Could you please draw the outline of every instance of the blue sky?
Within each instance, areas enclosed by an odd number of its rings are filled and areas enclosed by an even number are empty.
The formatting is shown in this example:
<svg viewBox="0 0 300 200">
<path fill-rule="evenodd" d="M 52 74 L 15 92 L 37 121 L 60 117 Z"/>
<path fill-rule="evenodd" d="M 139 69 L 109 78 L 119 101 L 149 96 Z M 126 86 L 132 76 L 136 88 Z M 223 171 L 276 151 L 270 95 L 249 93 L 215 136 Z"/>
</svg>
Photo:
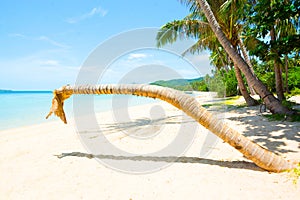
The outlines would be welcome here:
<svg viewBox="0 0 300 200">
<path fill-rule="evenodd" d="M 127 1 L 123 0 L 110 1 L 106 0 L 99 1 L 95 0 L 54 0 L 50 1 L 30 0 L 23 1 L 15 0 L 2 0 L 0 10 L 0 88 L 4 89 L 27 90 L 51 90 L 66 84 L 73 84 L 82 65 L 89 55 L 98 45 L 112 37 L 126 31 L 139 28 L 152 27 L 160 27 L 165 23 L 176 19 L 180 19 L 188 14 L 188 9 L 176 0 L 146 0 L 142 1 L 134 0 Z M 153 64 L 172 66 L 182 77 L 191 78 L 198 76 L 187 62 L 171 54 L 145 50 L 127 53 L 112 63 L 104 78 L 98 82 L 117 83 L 129 72 L 130 66 L 139 66 Z M 206 53 L 202 55 L 190 56 L 188 60 L 201 67 L 200 72 L 205 74 L 210 72 L 208 57 Z"/>
</svg>

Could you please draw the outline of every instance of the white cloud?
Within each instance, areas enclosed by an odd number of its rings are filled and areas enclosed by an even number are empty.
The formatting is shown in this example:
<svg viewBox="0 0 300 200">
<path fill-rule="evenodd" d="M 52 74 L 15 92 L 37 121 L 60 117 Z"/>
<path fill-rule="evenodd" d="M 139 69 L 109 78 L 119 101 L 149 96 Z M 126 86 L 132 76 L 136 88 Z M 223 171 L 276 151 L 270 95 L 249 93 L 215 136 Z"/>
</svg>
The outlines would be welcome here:
<svg viewBox="0 0 300 200">
<path fill-rule="evenodd" d="M 137 59 L 149 57 L 149 55 L 140 53 L 131 53 L 130 55 L 129 53 L 128 60 L 130 60 Z"/>
<path fill-rule="evenodd" d="M 39 63 L 38 64 L 42 66 L 59 66 L 59 61 L 55 60 L 41 60 L 37 62 Z"/>
<path fill-rule="evenodd" d="M 107 13 L 109 11 L 102 9 L 104 8 L 99 7 L 97 8 L 93 8 L 90 12 L 85 15 L 88 17 L 92 17 L 94 15 L 99 14 L 104 17 Z"/>
<path fill-rule="evenodd" d="M 20 57 L 16 56 L 12 58 L 6 58 L 0 59 L 0 86 L 4 88 L 19 90 L 27 90 L 31 89 L 36 90 L 47 90 L 56 88 L 66 84 L 74 84 L 80 68 L 81 61 L 74 58 L 70 53 L 69 49 L 55 48 L 50 49 L 44 49 L 27 54 Z"/>
<path fill-rule="evenodd" d="M 14 34 L 9 34 L 10 37 L 17 37 L 25 39 L 28 39 L 28 37 L 22 34 L 18 33 L 12 33 Z"/>
<path fill-rule="evenodd" d="M 38 40 L 45 41 L 53 45 L 54 46 L 55 46 L 63 48 L 70 48 L 70 47 L 64 44 L 58 42 L 49 38 L 50 37 L 45 36 L 41 36 L 36 39 Z"/>
<path fill-rule="evenodd" d="M 49 38 L 50 37 L 44 36 L 32 37 L 19 33 L 12 33 L 14 34 L 9 34 L 10 37 L 16 37 L 21 38 L 26 40 L 43 41 L 48 43 L 54 46 L 64 48 L 70 48 L 70 46 L 66 45 Z"/>
<path fill-rule="evenodd" d="M 70 18 L 65 21 L 69 23 L 72 24 L 77 23 L 84 20 L 91 18 L 96 15 L 99 15 L 103 17 L 108 13 L 108 11 L 99 6 L 99 7 L 92 8 L 92 10 L 87 13 L 85 13 L 79 16 Z"/>
</svg>

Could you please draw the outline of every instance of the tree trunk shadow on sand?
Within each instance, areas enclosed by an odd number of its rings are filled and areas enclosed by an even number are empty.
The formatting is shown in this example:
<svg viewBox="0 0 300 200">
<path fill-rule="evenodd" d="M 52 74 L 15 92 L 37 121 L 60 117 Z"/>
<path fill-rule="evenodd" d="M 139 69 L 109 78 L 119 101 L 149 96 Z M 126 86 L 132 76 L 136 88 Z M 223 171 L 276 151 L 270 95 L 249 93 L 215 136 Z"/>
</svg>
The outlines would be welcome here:
<svg viewBox="0 0 300 200">
<path fill-rule="evenodd" d="M 271 121 L 265 117 L 259 111 L 259 106 L 251 107 L 244 107 L 240 108 L 233 106 L 230 107 L 234 107 L 233 108 L 228 109 L 229 113 L 231 109 L 236 116 L 232 116 L 225 119 L 232 121 L 238 125 L 245 126 L 245 130 L 243 130 L 243 135 L 249 138 L 253 141 L 265 147 L 271 151 L 277 154 L 290 153 L 295 153 L 300 154 L 300 122 L 280 121 Z M 293 142 L 299 144 L 298 149 L 292 148 L 286 142 Z M 213 110 L 207 109 L 212 112 L 216 112 Z"/>
<path fill-rule="evenodd" d="M 59 155 L 53 155 L 60 159 L 67 157 L 73 156 L 76 157 L 82 157 L 92 159 L 92 158 L 101 159 L 109 159 L 123 161 L 121 160 L 142 161 L 157 162 L 178 163 L 186 163 L 201 164 L 212 165 L 229 168 L 237 169 L 241 169 L 257 171 L 263 171 L 261 172 L 265 171 L 254 164 L 254 163 L 246 161 L 222 161 L 205 158 L 193 157 L 187 157 L 183 156 L 179 157 L 171 156 L 127 156 L 105 155 L 101 154 L 97 155 L 80 152 L 71 152 L 69 153 L 62 153 Z"/>
</svg>

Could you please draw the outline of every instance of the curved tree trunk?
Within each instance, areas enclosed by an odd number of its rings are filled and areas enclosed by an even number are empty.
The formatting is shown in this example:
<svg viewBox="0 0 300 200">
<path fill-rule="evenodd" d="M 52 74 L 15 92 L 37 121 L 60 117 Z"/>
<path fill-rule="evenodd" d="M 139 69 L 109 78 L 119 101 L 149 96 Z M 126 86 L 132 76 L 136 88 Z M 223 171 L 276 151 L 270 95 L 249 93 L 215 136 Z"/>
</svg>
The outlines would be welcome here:
<svg viewBox="0 0 300 200">
<path fill-rule="evenodd" d="M 183 111 L 209 130 L 242 153 L 246 157 L 251 160 L 260 167 L 266 170 L 274 172 L 280 172 L 297 167 L 292 163 L 287 161 L 281 157 L 265 149 L 258 145 L 228 126 L 225 122 L 220 120 L 202 107 L 196 99 L 182 92 L 172 89 L 158 86 L 148 85 L 139 85 L 129 84 L 127 85 L 107 85 L 85 86 L 78 86 L 76 87 L 66 86 L 54 91 L 54 97 L 52 101 L 52 106 L 47 118 L 53 113 L 62 119 L 66 123 L 67 123 L 63 107 L 64 100 L 65 100 L 74 94 L 127 94 L 148 97 L 161 99 L 169 103 Z"/>
<path fill-rule="evenodd" d="M 252 65 L 247 52 L 244 44 L 241 38 L 239 36 L 239 42 L 238 40 L 239 47 L 240 47 L 244 58 L 246 63 L 247 63 L 253 75 L 254 73 L 253 67 Z M 255 95 L 256 93 L 254 89 L 248 84 L 251 94 L 251 95 Z"/>
<path fill-rule="evenodd" d="M 248 106 L 253 106 L 258 105 L 258 101 L 257 101 L 251 97 L 249 93 L 248 92 L 243 79 L 241 72 L 242 71 L 238 68 L 236 63 L 234 63 L 234 69 L 235 73 L 238 83 L 239 89 L 246 102 Z M 236 50 L 237 48 L 237 47 L 233 45 Z M 250 85 L 249 88 L 251 88 Z M 254 75 L 253 71 L 252 72 Z M 238 54 L 240 54 L 239 52 Z M 247 82 L 247 79 L 246 80 Z"/>
<path fill-rule="evenodd" d="M 285 59 L 284 57 L 285 61 L 285 92 L 290 93 L 288 86 L 288 65 L 289 67 L 288 59 L 288 55 L 285 55 Z"/>
<path fill-rule="evenodd" d="M 282 74 L 281 68 L 278 61 L 279 58 L 277 50 L 271 49 L 271 52 L 275 54 L 273 55 L 277 55 L 276 56 L 274 59 L 274 70 L 275 76 L 276 88 L 277 98 L 278 98 L 280 102 L 284 99 L 283 87 Z M 273 26 L 270 31 L 271 41 L 271 42 L 275 42 L 276 40 L 275 32 L 275 28 Z"/>
<path fill-rule="evenodd" d="M 248 106 L 253 106 L 258 105 L 258 102 L 250 96 L 244 83 L 240 69 L 236 67 L 234 67 L 235 74 L 238 82 L 239 89 L 246 102 Z"/>
<path fill-rule="evenodd" d="M 275 74 L 276 90 L 277 97 L 281 103 L 284 98 L 283 87 L 282 75 L 282 72 L 280 67 L 278 61 L 274 60 L 274 70 Z"/>
<path fill-rule="evenodd" d="M 266 86 L 252 73 L 249 67 L 242 57 L 236 52 L 229 41 L 226 37 L 220 26 L 216 20 L 214 15 L 208 3 L 204 0 L 197 0 L 201 7 L 213 31 L 221 44 L 225 50 L 245 76 L 250 86 L 254 88 L 254 89 L 259 95 L 265 103 L 267 108 L 273 113 L 286 114 L 290 115 L 295 113 L 286 107 L 282 105 L 280 101 L 274 97 L 274 96 L 271 92 L 267 90 Z"/>
</svg>

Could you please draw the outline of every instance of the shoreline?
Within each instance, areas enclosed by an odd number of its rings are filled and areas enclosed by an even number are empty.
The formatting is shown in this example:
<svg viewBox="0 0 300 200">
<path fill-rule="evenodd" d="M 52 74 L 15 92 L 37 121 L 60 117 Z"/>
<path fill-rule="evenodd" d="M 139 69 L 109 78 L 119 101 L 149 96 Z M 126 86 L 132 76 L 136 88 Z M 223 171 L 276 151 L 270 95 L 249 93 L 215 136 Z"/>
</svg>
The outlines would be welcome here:
<svg viewBox="0 0 300 200">
<path fill-rule="evenodd" d="M 9 94 L 8 96 L 0 106 L 0 108 L 4 109 L 1 117 L 0 118 L 0 131 L 40 124 L 45 123 L 45 117 L 49 111 L 51 106 L 52 93 L 37 93 L 36 95 L 40 94 L 43 96 L 34 96 L 38 102 L 32 101 L 32 96 L 29 96 L 33 93 L 26 93 L 26 92 L 19 95 L 27 95 L 24 97 L 19 97 L 15 98 L 13 94 Z M 107 111 L 111 110 L 113 96 L 105 95 L 107 96 L 96 96 L 93 101 L 95 113 L 107 112 Z M 142 99 L 138 97 L 136 99 L 135 97 L 129 100 L 130 106 L 142 105 L 150 103 L 152 99 Z M 67 115 L 71 118 L 73 117 L 73 102 L 72 97 L 65 103 L 65 111 Z M 113 99 L 117 101 L 122 100 L 125 96 L 120 97 Z M 55 121 L 57 118 L 51 117 L 46 121 Z M 11 109 L 12 105 L 15 108 Z M 26 104 L 24 105 L 20 104 Z"/>
<path fill-rule="evenodd" d="M 225 100 L 229 98 L 217 98 L 215 92 L 205 92 L 193 91 L 194 95 L 196 95 L 195 98 L 203 104 L 210 104 L 217 103 L 213 101 L 216 100 L 217 102 L 222 101 L 227 101 Z M 51 116 L 49 119 L 35 123 L 31 121 L 30 122 L 29 124 L 21 125 L 21 126 L 5 128 L 1 130 L 0 129 L 0 133 L 4 131 L 7 131 L 15 129 L 24 128 L 32 126 L 34 126 L 51 122 L 55 122 L 58 118 L 56 117 Z M 70 104 L 71 106 L 72 102 L 67 102 L 67 107 L 66 114 L 68 118 L 73 120 L 74 116 L 73 110 L 69 110 L 71 109 Z M 230 100 L 228 101 L 232 102 L 228 105 L 241 105 L 245 103 L 245 102 L 242 96 L 239 96 L 239 98 L 234 100 Z M 297 103 L 300 104 L 300 95 L 296 95 L 298 96 L 292 96 L 289 100 Z M 128 107 L 132 107 L 139 106 L 150 104 L 154 104 L 157 102 L 145 102 L 141 104 L 137 104 L 137 102 L 136 102 L 132 105 Z M 97 111 L 94 113 L 99 116 L 99 113 L 105 113 L 110 111 L 111 109 L 107 108 L 106 110 Z M 45 117 L 48 111 L 48 110 L 45 110 L 44 116 L 45 114 Z M 50 102 L 49 104 L 49 108 L 46 109 L 50 109 Z M 255 96 L 254 98 L 260 98 Z M 148 99 L 144 97 L 140 97 L 146 99 Z M 235 103 L 233 104 L 232 104 L 233 101 Z M 207 99 L 202 99 L 205 98 Z M 157 100 L 160 101 L 162 100 Z"/>
<path fill-rule="evenodd" d="M 33 126 L 50 122 L 53 122 L 57 120 L 57 117 L 52 116 L 47 120 L 46 121 L 45 117 L 49 111 L 51 104 L 52 92 L 43 92 L 40 94 L 44 94 L 48 95 L 47 98 L 47 103 L 46 101 L 47 106 L 43 105 L 44 106 L 45 106 L 43 110 L 39 110 L 43 112 L 41 113 L 43 114 L 39 113 L 36 114 L 40 116 L 40 118 L 35 120 L 31 119 L 29 120 L 25 120 L 21 119 L 21 117 L 26 118 L 25 114 L 24 114 L 18 117 L 18 120 L 13 119 L 15 120 L 8 122 L 11 123 L 16 123 L 21 125 L 6 125 L 5 124 L 4 129 L 0 129 L 0 132 L 5 131 L 12 129 L 16 129 L 26 127 Z M 112 95 L 106 95 L 107 97 L 109 96 L 109 98 L 105 98 L 104 106 L 101 104 L 103 103 L 101 99 L 99 100 L 100 96 L 96 96 L 98 99 L 96 98 L 93 103 L 95 104 L 94 106 L 94 110 L 96 115 L 100 113 L 109 112 L 111 109 L 112 105 Z M 131 101 L 129 107 L 132 107 L 155 103 L 162 100 L 155 100 L 151 98 L 141 97 L 137 96 L 121 95 L 120 99 L 114 99 L 117 100 L 117 101 L 121 99 L 125 97 L 134 97 L 132 103 Z M 65 103 L 65 111 L 68 118 L 73 119 L 74 117 L 73 106 L 73 101 L 67 100 L 69 101 Z M 215 96 L 214 92 L 193 92 L 198 96 L 194 96 L 198 98 L 203 97 L 209 97 L 209 99 L 213 98 Z M 26 91 L 24 94 L 32 94 L 32 91 Z M 0 121 L 0 125 L 6 122 L 2 122 Z M 103 106 L 99 109 L 99 105 Z M 37 120 L 39 121 L 37 122 L 33 122 Z M 23 94 L 22 91 L 20 94 Z M 26 112 L 30 112 L 29 110 Z M 23 112 L 25 113 L 25 111 L 21 111 Z M 17 121 L 21 121 L 21 123 L 19 122 Z M 39 92 L 36 93 L 39 94 Z M 45 102 L 42 103 L 45 104 Z M 0 128 L 2 128 L 1 125 Z"/>
</svg>

